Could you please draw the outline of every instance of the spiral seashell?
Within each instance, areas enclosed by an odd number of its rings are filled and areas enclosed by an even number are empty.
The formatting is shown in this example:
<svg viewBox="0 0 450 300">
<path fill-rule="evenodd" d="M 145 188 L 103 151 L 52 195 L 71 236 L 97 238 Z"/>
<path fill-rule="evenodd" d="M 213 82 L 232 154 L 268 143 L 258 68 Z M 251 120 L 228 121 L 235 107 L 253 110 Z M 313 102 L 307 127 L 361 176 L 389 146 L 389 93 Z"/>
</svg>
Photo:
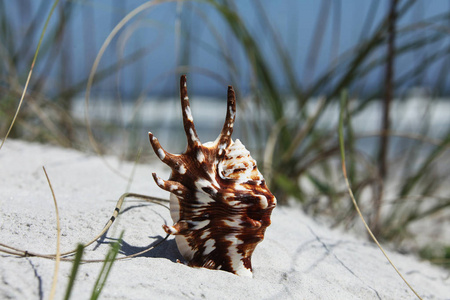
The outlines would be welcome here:
<svg viewBox="0 0 450 300">
<path fill-rule="evenodd" d="M 257 244 L 263 240 L 265 231 L 270 224 L 270 215 L 276 204 L 276 199 L 267 187 L 264 178 L 258 170 L 256 162 L 242 143 L 237 139 L 234 143 L 231 138 L 236 112 L 235 94 L 232 86 L 228 87 L 227 111 L 224 125 L 220 134 L 215 141 L 202 144 L 196 133 L 187 93 L 186 76 L 182 76 L 180 82 L 181 103 L 184 127 L 187 138 L 187 150 L 182 154 L 177 155 L 166 152 L 153 134 L 149 132 L 150 143 L 160 160 L 173 169 L 169 180 L 163 180 L 153 172 L 153 177 L 160 188 L 170 192 L 170 211 L 174 226 L 163 225 L 164 231 L 175 236 L 177 247 L 190 266 L 224 270 L 243 276 L 252 276 L 251 256 Z"/>
</svg>

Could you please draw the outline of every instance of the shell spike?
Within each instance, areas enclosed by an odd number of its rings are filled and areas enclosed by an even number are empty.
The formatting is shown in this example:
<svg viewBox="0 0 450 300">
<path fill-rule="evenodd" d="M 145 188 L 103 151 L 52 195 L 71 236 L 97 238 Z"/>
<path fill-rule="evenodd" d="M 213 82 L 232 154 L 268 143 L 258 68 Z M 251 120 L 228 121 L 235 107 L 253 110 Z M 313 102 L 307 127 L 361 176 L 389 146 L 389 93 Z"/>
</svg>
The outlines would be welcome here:
<svg viewBox="0 0 450 300">
<path fill-rule="evenodd" d="M 195 146 L 200 146 L 201 144 L 194 125 L 192 114 L 190 106 L 188 94 L 187 92 L 186 75 L 182 75 L 180 81 L 180 96 L 182 112 L 184 129 L 186 134 L 188 145 L 188 149 L 192 149 Z"/>
<path fill-rule="evenodd" d="M 157 154 L 158 158 L 166 164 L 172 167 L 176 165 L 176 159 L 174 155 L 164 150 L 160 144 L 157 138 L 150 132 L 149 133 L 149 140 L 155 153 Z"/>
<path fill-rule="evenodd" d="M 228 86 L 227 99 L 227 111 L 225 121 L 221 132 L 218 138 L 218 154 L 220 158 L 224 156 L 226 148 L 230 145 L 231 141 L 231 136 L 233 132 L 233 128 L 236 114 L 236 102 L 235 93 L 232 86 Z"/>
<path fill-rule="evenodd" d="M 152 173 L 154 179 L 156 183 L 160 188 L 173 193 L 178 196 L 185 197 L 189 194 L 189 191 L 185 186 L 178 182 L 174 181 L 167 181 L 160 178 L 156 173 Z"/>
<path fill-rule="evenodd" d="M 176 235 L 182 234 L 185 233 L 188 228 L 188 224 L 184 221 L 179 221 L 172 226 L 162 225 L 162 227 L 167 234 Z"/>
</svg>

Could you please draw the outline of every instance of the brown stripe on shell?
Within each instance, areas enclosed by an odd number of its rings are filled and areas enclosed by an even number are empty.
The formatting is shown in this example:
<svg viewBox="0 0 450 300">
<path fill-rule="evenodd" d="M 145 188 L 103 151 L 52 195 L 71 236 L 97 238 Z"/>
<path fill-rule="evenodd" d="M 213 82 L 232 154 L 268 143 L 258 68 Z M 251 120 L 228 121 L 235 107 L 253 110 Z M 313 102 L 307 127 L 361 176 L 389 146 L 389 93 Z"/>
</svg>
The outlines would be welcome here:
<svg viewBox="0 0 450 300">
<path fill-rule="evenodd" d="M 153 176 L 158 186 L 171 193 L 171 215 L 174 222 L 173 226 L 162 226 L 166 232 L 175 235 L 178 248 L 190 266 L 225 270 L 242 276 L 251 276 L 251 256 L 257 244 L 263 240 L 265 231 L 270 224 L 270 215 L 276 204 L 276 199 L 268 189 L 255 161 L 239 140 L 233 142 L 231 138 L 236 114 L 235 92 L 229 85 L 227 95 L 227 112 L 222 130 L 215 142 L 210 142 L 202 145 L 195 130 L 187 92 L 186 77 L 182 76 L 180 82 L 180 94 L 184 128 L 187 137 L 188 145 L 185 153 L 177 155 L 166 152 L 153 135 L 149 133 L 150 141 L 159 158 L 173 170 L 168 181 L 164 181 L 155 174 Z"/>
</svg>

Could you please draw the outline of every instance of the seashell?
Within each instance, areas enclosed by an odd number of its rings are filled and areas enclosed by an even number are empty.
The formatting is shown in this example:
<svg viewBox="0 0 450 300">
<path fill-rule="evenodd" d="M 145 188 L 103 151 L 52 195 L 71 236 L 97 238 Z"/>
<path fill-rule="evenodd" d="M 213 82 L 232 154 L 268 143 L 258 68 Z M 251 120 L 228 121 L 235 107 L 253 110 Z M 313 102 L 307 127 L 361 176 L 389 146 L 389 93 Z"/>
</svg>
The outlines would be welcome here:
<svg viewBox="0 0 450 300">
<path fill-rule="evenodd" d="M 270 215 L 277 201 L 269 190 L 262 175 L 258 170 L 256 162 L 242 143 L 237 139 L 234 143 L 231 138 L 236 112 L 235 94 L 233 88 L 229 85 L 226 118 L 222 131 L 215 141 L 202 144 L 196 133 L 187 93 L 186 76 L 182 76 L 180 82 L 181 103 L 184 127 L 187 138 L 187 150 L 182 154 L 177 155 L 166 152 L 155 137 L 149 132 L 150 143 L 160 160 L 173 169 L 169 180 L 163 180 L 153 172 L 153 177 L 160 188 L 170 192 L 170 211 L 174 226 L 163 225 L 164 231 L 175 236 L 177 247 L 190 266 L 224 270 L 243 276 L 252 276 L 251 256 L 257 244 L 263 240 L 265 231 L 270 224 Z"/>
</svg>

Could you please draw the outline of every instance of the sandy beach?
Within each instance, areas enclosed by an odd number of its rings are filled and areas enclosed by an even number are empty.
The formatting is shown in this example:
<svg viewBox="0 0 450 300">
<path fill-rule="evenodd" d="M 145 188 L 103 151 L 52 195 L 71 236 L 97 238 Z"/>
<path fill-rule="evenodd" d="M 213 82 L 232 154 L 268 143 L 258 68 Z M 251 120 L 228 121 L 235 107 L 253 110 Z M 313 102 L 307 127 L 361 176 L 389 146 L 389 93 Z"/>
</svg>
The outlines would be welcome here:
<svg viewBox="0 0 450 300">
<path fill-rule="evenodd" d="M 116 262 L 102 294 L 101 299 L 415 299 L 414 295 L 389 264 L 381 252 L 374 244 L 341 231 L 329 229 L 302 213 L 299 208 L 278 206 L 273 212 L 271 225 L 266 232 L 265 240 L 256 248 L 253 258 L 254 278 L 242 278 L 227 272 L 192 268 L 176 261 L 182 258 L 172 237 L 160 246 L 141 256 Z M 26 250 L 45 254 L 56 253 L 56 231 L 55 212 L 51 193 L 41 166 L 46 168 L 58 202 L 61 226 L 61 251 L 74 249 L 78 243 L 86 242 L 99 233 L 112 214 L 116 202 L 123 193 L 132 192 L 160 197 L 168 199 L 168 193 L 158 188 L 153 181 L 151 173 L 156 172 L 163 178 L 168 178 L 170 169 L 157 160 L 150 164 L 135 164 L 121 161 L 114 157 L 101 158 L 97 156 L 63 148 L 8 139 L 0 153 L 0 178 L 1 186 L 0 209 L 0 243 Z M 133 254 L 161 240 L 165 235 L 161 224 L 172 225 L 168 209 L 161 206 L 142 202 L 124 202 L 120 216 L 104 238 L 87 248 L 83 259 L 103 259 L 112 241 L 125 231 L 121 255 Z M 55 261 L 36 257 L 21 258 L 0 253 L 0 299 L 47 299 L 50 291 Z M 450 299 L 450 272 L 413 257 L 388 251 L 389 255 L 410 283 L 424 299 Z M 88 299 L 102 265 L 101 263 L 85 263 L 79 270 L 71 299 Z M 61 262 L 55 299 L 63 298 L 72 266 L 71 262 Z M 117 171 L 112 171 L 105 161 Z"/>
</svg>

